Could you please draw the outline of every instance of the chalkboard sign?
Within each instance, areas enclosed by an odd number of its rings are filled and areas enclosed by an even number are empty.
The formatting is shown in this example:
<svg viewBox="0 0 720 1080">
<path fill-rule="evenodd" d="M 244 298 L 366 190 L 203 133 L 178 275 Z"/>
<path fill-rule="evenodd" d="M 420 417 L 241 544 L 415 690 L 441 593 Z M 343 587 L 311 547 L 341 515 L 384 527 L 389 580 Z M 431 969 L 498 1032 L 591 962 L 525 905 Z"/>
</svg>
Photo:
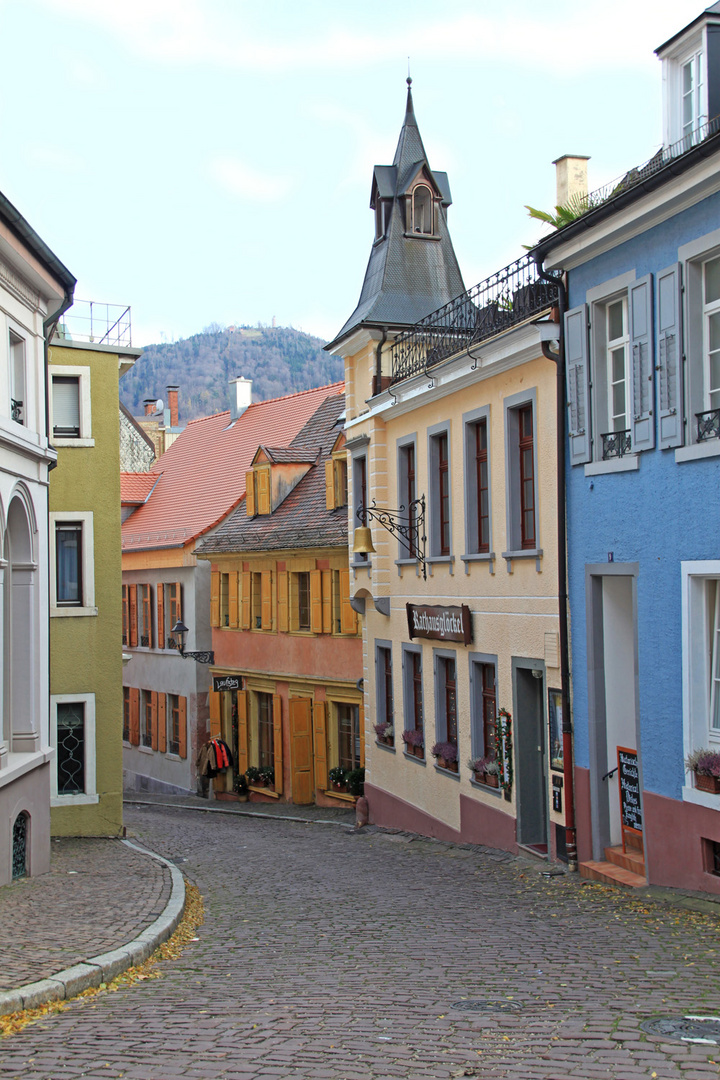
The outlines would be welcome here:
<svg viewBox="0 0 720 1080">
<path fill-rule="evenodd" d="M 640 784 L 637 757 L 637 751 L 627 748 L 617 747 L 621 819 L 622 828 L 642 834 L 642 813 L 640 801 Z"/>
</svg>

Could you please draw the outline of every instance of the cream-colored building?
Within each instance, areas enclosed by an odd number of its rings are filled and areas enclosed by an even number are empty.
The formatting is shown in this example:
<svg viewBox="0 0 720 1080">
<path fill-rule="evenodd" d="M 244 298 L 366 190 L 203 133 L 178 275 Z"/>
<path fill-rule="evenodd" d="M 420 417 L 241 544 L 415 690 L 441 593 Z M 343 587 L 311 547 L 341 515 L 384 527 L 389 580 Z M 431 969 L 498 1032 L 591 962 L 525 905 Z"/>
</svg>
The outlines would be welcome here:
<svg viewBox="0 0 720 1080">
<path fill-rule="evenodd" d="M 527 256 L 465 293 L 445 223 L 450 191 L 445 176 L 431 171 L 419 136 L 409 92 L 407 112 L 393 167 L 376 167 L 372 199 L 377 231 L 359 305 L 329 349 L 345 358 L 348 470 L 350 486 L 350 532 L 364 549 L 369 526 L 374 550 L 351 554 L 353 604 L 363 613 L 366 768 L 365 790 L 372 822 L 515 851 L 520 844 L 543 856 L 566 857 L 558 605 L 556 364 L 544 355 L 540 338 L 557 338 L 557 284 L 541 280 Z"/>
</svg>

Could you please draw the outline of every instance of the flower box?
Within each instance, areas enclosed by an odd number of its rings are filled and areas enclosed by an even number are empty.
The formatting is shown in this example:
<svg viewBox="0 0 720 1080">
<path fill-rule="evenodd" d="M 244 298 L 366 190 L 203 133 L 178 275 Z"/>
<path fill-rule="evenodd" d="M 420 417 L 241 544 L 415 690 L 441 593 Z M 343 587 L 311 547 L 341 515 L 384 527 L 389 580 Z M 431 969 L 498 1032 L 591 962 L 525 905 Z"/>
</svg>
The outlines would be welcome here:
<svg viewBox="0 0 720 1080">
<path fill-rule="evenodd" d="M 447 760 L 440 755 L 437 759 L 437 765 L 441 768 L 454 773 L 458 773 L 458 764 L 457 760 L 453 761 Z"/>
<path fill-rule="evenodd" d="M 481 781 L 485 785 L 495 789 L 499 788 L 499 777 L 497 774 L 483 773 Z"/>
<path fill-rule="evenodd" d="M 695 773 L 695 789 L 697 790 L 716 794 L 720 793 L 720 777 Z"/>
</svg>

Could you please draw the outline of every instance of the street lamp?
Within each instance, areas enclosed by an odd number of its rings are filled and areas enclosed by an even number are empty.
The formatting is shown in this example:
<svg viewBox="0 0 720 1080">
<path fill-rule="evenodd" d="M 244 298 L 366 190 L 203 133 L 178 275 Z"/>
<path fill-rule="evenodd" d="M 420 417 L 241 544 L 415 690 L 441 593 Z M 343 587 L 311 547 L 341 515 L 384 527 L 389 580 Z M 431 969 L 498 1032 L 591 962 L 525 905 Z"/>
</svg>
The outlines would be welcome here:
<svg viewBox="0 0 720 1080">
<path fill-rule="evenodd" d="M 201 664 L 214 664 L 214 651 L 185 651 L 184 646 L 185 638 L 190 629 L 179 619 L 171 629 L 171 634 L 177 639 L 177 648 L 180 655 L 183 659 L 192 659 Z"/>
</svg>

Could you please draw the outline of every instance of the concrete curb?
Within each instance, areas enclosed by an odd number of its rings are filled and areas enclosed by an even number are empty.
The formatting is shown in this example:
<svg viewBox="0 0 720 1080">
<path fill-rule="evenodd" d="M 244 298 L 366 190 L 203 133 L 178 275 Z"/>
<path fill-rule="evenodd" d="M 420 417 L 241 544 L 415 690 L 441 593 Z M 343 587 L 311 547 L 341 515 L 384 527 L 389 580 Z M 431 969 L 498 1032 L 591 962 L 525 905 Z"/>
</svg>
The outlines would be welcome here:
<svg viewBox="0 0 720 1080">
<path fill-rule="evenodd" d="M 126 846 L 163 864 L 171 871 L 171 895 L 163 913 L 134 939 L 118 949 L 91 957 L 46 979 L 21 986 L 14 991 L 0 992 L 0 1016 L 15 1012 L 38 1007 L 44 1004 L 71 998 L 89 988 L 95 988 L 104 982 L 108 982 L 129 968 L 146 961 L 155 949 L 172 935 L 182 918 L 186 900 L 183 876 L 176 866 L 163 857 L 131 841 L 121 840 Z"/>
<path fill-rule="evenodd" d="M 298 823 L 328 825 L 344 828 L 351 831 L 355 831 L 355 825 L 348 822 L 293 815 L 276 814 L 246 810 L 222 808 L 211 803 L 206 806 L 199 806 L 190 804 L 168 803 L 156 801 L 144 801 L 140 799 L 125 797 L 124 805 L 141 806 L 157 806 L 165 808 L 188 810 L 201 813 L 214 813 L 227 815 L 253 817 L 282 822 L 290 821 Z"/>
</svg>

